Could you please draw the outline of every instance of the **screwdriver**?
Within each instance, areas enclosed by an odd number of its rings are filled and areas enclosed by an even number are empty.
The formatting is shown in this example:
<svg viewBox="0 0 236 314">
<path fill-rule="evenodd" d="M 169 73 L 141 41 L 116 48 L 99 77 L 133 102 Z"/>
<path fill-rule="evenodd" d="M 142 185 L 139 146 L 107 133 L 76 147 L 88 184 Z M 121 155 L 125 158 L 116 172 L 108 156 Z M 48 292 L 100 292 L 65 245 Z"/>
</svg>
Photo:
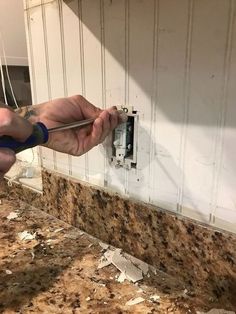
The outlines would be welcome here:
<svg viewBox="0 0 236 314">
<path fill-rule="evenodd" d="M 95 118 L 90 118 L 90 119 L 78 121 L 76 122 L 65 124 L 52 128 L 47 129 L 47 128 L 43 123 L 39 122 L 33 125 L 33 131 L 29 138 L 24 142 L 20 142 L 9 136 L 4 136 L 0 137 L 0 148 L 7 148 L 12 150 L 16 153 L 22 152 L 23 151 L 29 148 L 32 148 L 36 146 L 44 144 L 48 141 L 49 135 L 51 133 L 59 131 L 71 129 L 80 127 L 88 125 L 94 122 Z"/>
</svg>

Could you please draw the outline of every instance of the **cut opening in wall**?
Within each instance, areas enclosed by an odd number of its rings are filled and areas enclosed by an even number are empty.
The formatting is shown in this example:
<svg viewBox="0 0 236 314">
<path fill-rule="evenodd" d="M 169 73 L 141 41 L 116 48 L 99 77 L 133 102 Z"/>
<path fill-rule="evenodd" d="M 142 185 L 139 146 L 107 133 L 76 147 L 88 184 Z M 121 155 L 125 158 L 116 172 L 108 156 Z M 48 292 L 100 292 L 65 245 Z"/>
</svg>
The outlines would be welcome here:
<svg viewBox="0 0 236 314">
<path fill-rule="evenodd" d="M 122 167 L 127 169 L 136 168 L 137 166 L 137 132 L 138 116 L 137 111 L 126 107 L 122 107 L 122 110 L 127 114 L 128 118 L 126 122 L 121 124 L 113 131 L 112 144 L 112 155 L 111 160 L 113 165 L 118 168 Z"/>
</svg>

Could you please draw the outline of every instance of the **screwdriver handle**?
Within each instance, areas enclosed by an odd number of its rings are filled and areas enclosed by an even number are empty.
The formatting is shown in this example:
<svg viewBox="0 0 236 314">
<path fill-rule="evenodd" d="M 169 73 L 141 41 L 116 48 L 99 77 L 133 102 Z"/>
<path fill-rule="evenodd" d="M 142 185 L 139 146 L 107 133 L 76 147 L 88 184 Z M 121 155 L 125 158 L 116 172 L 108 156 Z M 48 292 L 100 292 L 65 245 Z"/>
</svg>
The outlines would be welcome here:
<svg viewBox="0 0 236 314">
<path fill-rule="evenodd" d="M 7 148 L 12 150 L 16 153 L 18 153 L 29 148 L 32 148 L 38 145 L 45 144 L 48 140 L 49 135 L 47 127 L 43 124 L 43 123 L 39 122 L 33 125 L 33 131 L 31 135 L 27 139 L 25 142 L 20 142 L 9 136 L 4 136 L 0 137 L 0 148 Z"/>
</svg>

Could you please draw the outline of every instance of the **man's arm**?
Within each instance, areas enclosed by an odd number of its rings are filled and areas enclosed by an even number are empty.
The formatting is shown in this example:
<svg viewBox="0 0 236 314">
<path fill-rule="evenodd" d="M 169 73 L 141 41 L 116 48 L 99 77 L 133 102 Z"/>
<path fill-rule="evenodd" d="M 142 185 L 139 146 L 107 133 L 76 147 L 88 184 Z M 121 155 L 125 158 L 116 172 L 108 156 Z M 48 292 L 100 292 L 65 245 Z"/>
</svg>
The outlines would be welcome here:
<svg viewBox="0 0 236 314">
<path fill-rule="evenodd" d="M 21 110 L 20 115 L 27 119 L 32 123 L 41 122 L 45 124 L 49 128 L 59 126 L 65 124 L 90 118 L 94 118 L 95 120 L 93 124 L 82 128 L 68 130 L 54 133 L 49 135 L 49 140 L 46 146 L 55 150 L 72 155 L 79 156 L 85 153 L 97 145 L 103 142 L 109 133 L 120 123 L 125 121 L 126 117 L 119 114 L 116 107 L 111 107 L 105 110 L 96 107 L 90 103 L 83 97 L 79 95 L 70 97 L 57 99 L 35 106 L 26 108 Z"/>
<path fill-rule="evenodd" d="M 39 122 L 43 123 L 49 128 L 58 126 L 69 123 L 91 118 L 95 119 L 93 124 L 82 128 L 67 130 L 53 133 L 49 135 L 49 140 L 46 146 L 50 148 L 63 153 L 67 153 L 71 155 L 79 156 L 85 153 L 100 143 L 102 143 L 107 136 L 119 123 L 123 122 L 127 119 L 125 115 L 120 115 L 116 107 L 112 107 L 105 110 L 96 107 L 90 103 L 82 96 L 78 95 L 70 97 L 57 99 L 38 105 L 18 109 L 14 112 L 6 106 L 0 109 L 0 136 L 5 135 L 9 135 L 16 139 L 24 142 L 32 133 L 32 124 Z M 0 149 L 0 174 L 2 177 L 15 161 L 15 155 L 13 151 L 4 149 Z"/>
</svg>

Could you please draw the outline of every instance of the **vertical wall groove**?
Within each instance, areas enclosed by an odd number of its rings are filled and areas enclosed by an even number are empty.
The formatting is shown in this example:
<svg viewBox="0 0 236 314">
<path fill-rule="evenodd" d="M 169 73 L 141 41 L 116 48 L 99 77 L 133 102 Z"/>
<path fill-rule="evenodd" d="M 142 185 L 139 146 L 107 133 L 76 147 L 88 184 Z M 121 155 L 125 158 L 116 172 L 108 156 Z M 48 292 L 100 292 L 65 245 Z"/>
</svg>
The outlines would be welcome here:
<svg viewBox="0 0 236 314">
<path fill-rule="evenodd" d="M 34 56 L 32 46 L 33 46 L 32 41 L 32 37 L 30 19 L 30 12 L 28 2 L 29 1 L 25 0 L 26 5 L 26 9 L 25 13 L 26 17 L 25 19 L 27 27 L 28 42 L 29 52 L 30 70 L 31 82 L 31 86 L 32 94 L 33 104 L 37 104 L 38 103 L 37 99 L 37 95 L 35 83 L 36 82 L 35 78 L 34 63 Z"/>
<path fill-rule="evenodd" d="M 62 61 L 63 79 L 64 95 L 67 96 L 68 96 L 67 81 L 67 74 L 65 58 L 65 48 L 64 31 L 63 21 L 62 6 L 62 0 L 58 0 L 59 12 L 57 13 L 59 13 L 60 31 L 61 47 Z"/>
<path fill-rule="evenodd" d="M 47 80 L 48 92 L 48 96 L 49 100 L 52 100 L 51 85 L 49 62 L 49 58 L 48 45 L 47 33 L 46 28 L 47 30 L 46 23 L 46 18 L 45 13 L 44 0 L 41 0 L 42 19 L 43 25 L 44 42 L 45 56 L 46 64 Z M 53 165 L 55 172 L 57 169 L 57 164 L 56 153 L 57 152 L 53 151 Z"/>
<path fill-rule="evenodd" d="M 101 36 L 101 57 L 102 85 L 102 107 L 105 109 L 107 107 L 106 100 L 106 71 L 105 52 L 105 25 L 104 6 L 104 0 L 100 0 L 100 16 Z M 108 158 L 107 150 L 104 148 L 104 186 L 108 185 L 107 184 L 107 169 L 109 161 Z"/>
<path fill-rule="evenodd" d="M 225 123 L 227 111 L 228 84 L 230 75 L 230 70 L 231 60 L 233 41 L 233 30 L 235 22 L 235 0 L 230 0 L 229 6 L 228 17 L 227 33 L 225 45 L 225 49 L 223 67 L 222 91 L 221 92 L 220 110 L 218 124 L 217 128 L 218 132 L 215 143 L 215 167 L 213 179 L 212 207 L 210 218 L 210 222 L 214 224 L 214 215 L 216 210 L 217 204 L 217 199 L 219 187 L 219 182 L 220 174 L 222 167 L 223 152 L 224 142 L 224 137 Z"/>
<path fill-rule="evenodd" d="M 36 80 L 34 62 L 33 44 L 32 41 L 31 25 L 30 20 L 30 12 L 29 5 L 27 0 L 24 0 L 25 4 L 25 8 L 24 12 L 25 16 L 25 25 L 27 41 L 28 56 L 29 62 L 30 83 L 32 103 L 33 105 L 38 103 L 37 97 L 36 86 L 35 87 Z M 36 150 L 37 153 L 38 166 L 42 168 L 42 150 L 40 146 L 36 148 L 35 147 L 35 152 L 33 148 L 32 150 L 33 156 L 33 160 L 35 159 L 34 155 Z"/>
<path fill-rule="evenodd" d="M 81 76 L 82 94 L 85 98 L 86 96 L 85 77 L 85 73 L 84 56 L 84 47 L 83 28 L 82 9 L 82 0 L 78 0 L 78 7 L 79 25 L 80 43 L 80 56 L 81 56 L 80 60 L 81 70 Z M 87 182 L 89 179 L 89 166 L 88 155 L 86 152 L 85 157 L 85 178 Z"/>
<path fill-rule="evenodd" d="M 85 98 L 86 97 L 85 86 L 85 77 L 84 60 L 84 48 L 83 31 L 82 14 L 82 0 L 78 0 L 78 7 L 79 25 L 79 29 L 80 39 L 79 37 L 80 43 L 80 51 L 81 59 L 80 57 L 81 73 L 81 78 L 82 90 L 82 94 Z"/>
<path fill-rule="evenodd" d="M 63 13 L 62 4 L 62 0 L 59 0 L 58 5 L 59 10 L 58 11 L 59 15 L 60 31 L 61 48 L 62 60 L 63 79 L 64 96 L 66 97 L 68 96 L 68 92 L 67 73 L 66 64 L 65 47 L 64 30 Z M 69 175 L 72 175 L 72 159 L 70 155 L 69 154 L 67 155 L 68 161 L 68 169 Z"/>
<path fill-rule="evenodd" d="M 129 105 L 129 23 L 130 5 L 130 0 L 126 0 L 125 3 L 125 105 Z"/>
<path fill-rule="evenodd" d="M 129 47 L 130 41 L 129 43 L 130 35 L 130 0 L 126 0 L 125 3 L 125 105 L 129 106 Z M 129 170 L 125 169 L 125 194 L 128 194 L 128 171 Z"/>
<path fill-rule="evenodd" d="M 104 10 L 104 0 L 100 0 L 100 16 L 101 34 L 101 59 L 102 77 L 102 104 L 103 108 L 106 108 L 106 80 L 105 61 L 105 29 Z"/>
<path fill-rule="evenodd" d="M 185 60 L 184 79 L 184 107 L 183 124 L 181 133 L 180 152 L 180 163 L 179 165 L 181 172 L 180 186 L 178 190 L 178 201 L 177 208 L 178 212 L 182 211 L 183 202 L 183 198 L 185 179 L 184 169 L 185 167 L 185 162 L 186 144 L 189 114 L 190 89 L 191 79 L 190 75 L 191 67 L 191 50 L 192 42 L 193 22 L 194 4 L 194 0 L 189 0 L 188 17 L 187 33 L 186 46 Z"/>
<path fill-rule="evenodd" d="M 43 23 L 43 30 L 45 47 L 45 57 L 46 63 L 47 77 L 48 95 L 49 100 L 52 100 L 51 86 L 50 81 L 51 83 L 50 77 L 49 60 L 48 43 L 47 35 L 46 28 L 47 30 L 46 24 L 45 9 L 44 5 L 43 0 L 41 0 L 42 19 Z"/>
<path fill-rule="evenodd" d="M 153 84 L 152 88 L 151 109 L 151 122 L 150 135 L 150 139 L 152 139 L 154 134 L 156 134 L 157 124 L 156 126 L 157 120 L 157 114 L 158 92 L 158 81 L 157 83 L 158 75 L 158 38 L 159 18 L 159 14 L 160 4 L 159 0 L 154 0 L 154 17 L 153 40 Z M 153 166 L 153 161 L 155 157 L 155 145 L 156 144 L 151 141 L 150 142 L 150 148 L 149 171 L 149 178 L 150 178 L 149 182 L 151 182 L 150 187 L 149 198 L 149 202 L 152 202 L 152 196 L 154 184 L 154 180 L 158 180 L 158 178 L 155 178 Z"/>
</svg>

